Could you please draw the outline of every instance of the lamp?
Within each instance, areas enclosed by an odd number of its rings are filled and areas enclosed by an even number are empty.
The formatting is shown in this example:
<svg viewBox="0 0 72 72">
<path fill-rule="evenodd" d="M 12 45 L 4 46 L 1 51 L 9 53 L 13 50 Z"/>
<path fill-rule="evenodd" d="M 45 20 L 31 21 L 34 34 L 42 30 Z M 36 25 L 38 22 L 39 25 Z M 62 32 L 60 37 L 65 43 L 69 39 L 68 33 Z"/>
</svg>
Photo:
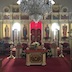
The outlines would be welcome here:
<svg viewBox="0 0 72 72">
<path fill-rule="evenodd" d="M 52 26 L 52 31 L 54 31 L 54 41 L 56 37 L 55 38 L 56 35 L 56 31 L 58 34 L 58 48 L 59 46 L 59 28 L 60 30 L 58 23 L 53 23 Z"/>
<path fill-rule="evenodd" d="M 20 8 L 22 12 L 29 14 L 30 18 L 36 22 L 37 22 L 42 19 L 43 15 L 46 13 L 50 13 L 52 10 L 52 5 L 56 3 L 52 0 L 18 0 L 17 3 L 18 4 L 20 5 Z"/>
<path fill-rule="evenodd" d="M 10 46 L 10 56 L 6 58 L 9 59 L 10 58 L 15 59 L 15 58 L 12 53 L 13 45 L 12 43 Z"/>
</svg>

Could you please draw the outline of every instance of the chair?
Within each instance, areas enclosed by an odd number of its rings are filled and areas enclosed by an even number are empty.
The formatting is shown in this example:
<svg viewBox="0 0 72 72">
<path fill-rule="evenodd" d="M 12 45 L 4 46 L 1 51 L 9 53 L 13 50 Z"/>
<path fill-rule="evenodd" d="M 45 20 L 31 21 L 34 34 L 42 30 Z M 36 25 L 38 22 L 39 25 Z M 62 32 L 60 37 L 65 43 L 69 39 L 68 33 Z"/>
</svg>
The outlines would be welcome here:
<svg viewBox="0 0 72 72">
<path fill-rule="evenodd" d="M 10 44 L 8 43 L 4 43 L 4 48 L 3 50 L 4 54 L 7 54 L 5 55 L 9 54 L 10 50 Z"/>
<path fill-rule="evenodd" d="M 28 47 L 28 44 L 24 43 L 22 43 L 22 49 L 23 47 L 21 57 L 24 58 L 26 57 L 26 54 L 24 50 Z"/>
<path fill-rule="evenodd" d="M 63 49 L 63 53 L 65 53 L 70 54 L 70 50 L 69 43 L 65 43 L 67 42 L 63 43 L 62 42 Z"/>
<path fill-rule="evenodd" d="M 51 45 L 50 43 L 44 43 L 44 47 L 49 51 L 46 53 L 46 57 L 52 57 Z"/>
<path fill-rule="evenodd" d="M 28 44 L 24 43 L 22 43 L 22 47 L 24 51 L 28 46 Z"/>
<path fill-rule="evenodd" d="M 51 48 L 51 44 L 49 43 L 44 43 L 44 47 L 47 49 L 50 49 Z"/>
</svg>

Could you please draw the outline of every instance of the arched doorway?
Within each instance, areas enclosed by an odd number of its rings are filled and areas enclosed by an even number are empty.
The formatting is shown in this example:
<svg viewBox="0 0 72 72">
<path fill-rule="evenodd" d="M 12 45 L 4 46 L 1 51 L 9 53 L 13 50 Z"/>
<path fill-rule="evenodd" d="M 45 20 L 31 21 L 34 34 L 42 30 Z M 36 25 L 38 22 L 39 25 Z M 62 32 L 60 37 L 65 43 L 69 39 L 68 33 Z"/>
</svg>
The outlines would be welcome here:
<svg viewBox="0 0 72 72">
<path fill-rule="evenodd" d="M 41 37 L 42 31 L 41 33 L 42 29 L 42 22 L 40 21 L 37 23 L 36 23 L 33 21 L 32 20 L 30 24 L 31 36 L 31 43 L 36 41 L 40 43 L 41 43 Z"/>
<path fill-rule="evenodd" d="M 12 29 L 13 38 L 13 42 L 19 41 L 19 35 L 20 27 L 20 23 L 14 23 Z"/>
</svg>

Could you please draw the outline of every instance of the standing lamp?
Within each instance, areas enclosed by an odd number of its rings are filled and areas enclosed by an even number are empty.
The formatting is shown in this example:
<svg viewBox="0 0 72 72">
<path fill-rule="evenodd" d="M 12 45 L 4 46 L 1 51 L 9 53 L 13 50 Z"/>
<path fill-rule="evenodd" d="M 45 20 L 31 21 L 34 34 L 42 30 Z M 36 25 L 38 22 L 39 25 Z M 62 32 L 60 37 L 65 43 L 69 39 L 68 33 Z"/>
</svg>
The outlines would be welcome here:
<svg viewBox="0 0 72 72">
<path fill-rule="evenodd" d="M 60 48 L 60 53 L 59 57 L 64 57 L 63 53 L 63 49 L 62 44 Z"/>
<path fill-rule="evenodd" d="M 10 48 L 10 56 L 6 58 L 9 59 L 10 58 L 15 59 L 15 58 L 12 53 L 13 45 L 11 45 Z"/>
</svg>

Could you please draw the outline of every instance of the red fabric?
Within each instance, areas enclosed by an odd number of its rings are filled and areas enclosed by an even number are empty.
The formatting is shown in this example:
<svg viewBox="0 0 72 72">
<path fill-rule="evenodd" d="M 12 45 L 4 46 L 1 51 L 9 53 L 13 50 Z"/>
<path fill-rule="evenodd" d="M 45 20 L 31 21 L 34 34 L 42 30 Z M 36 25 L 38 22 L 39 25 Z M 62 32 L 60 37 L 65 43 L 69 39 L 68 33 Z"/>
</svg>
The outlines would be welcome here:
<svg viewBox="0 0 72 72">
<path fill-rule="evenodd" d="M 44 43 L 44 47 L 47 49 L 50 49 L 51 48 L 51 44 L 49 43 Z"/>
<path fill-rule="evenodd" d="M 22 48 L 25 50 L 28 46 L 28 44 L 24 43 L 22 43 Z"/>
<path fill-rule="evenodd" d="M 31 21 L 30 26 L 31 31 L 33 29 L 42 29 L 42 22 L 40 21 L 37 23 L 36 23 L 33 21 Z"/>
<path fill-rule="evenodd" d="M 69 43 L 62 43 L 63 47 L 64 48 L 65 48 L 69 47 Z"/>
</svg>

